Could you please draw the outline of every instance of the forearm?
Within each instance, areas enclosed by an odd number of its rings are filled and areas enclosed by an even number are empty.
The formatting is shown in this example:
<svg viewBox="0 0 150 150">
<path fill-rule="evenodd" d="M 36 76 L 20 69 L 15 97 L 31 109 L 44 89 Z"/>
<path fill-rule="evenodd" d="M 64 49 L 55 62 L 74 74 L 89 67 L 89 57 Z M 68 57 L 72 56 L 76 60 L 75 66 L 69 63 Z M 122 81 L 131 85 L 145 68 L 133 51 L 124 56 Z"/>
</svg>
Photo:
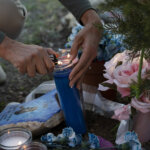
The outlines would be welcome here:
<svg viewBox="0 0 150 150">
<path fill-rule="evenodd" d="M 59 0 L 75 17 L 80 23 L 82 15 L 88 10 L 91 9 L 93 9 L 93 8 L 88 0 Z"/>
<path fill-rule="evenodd" d="M 5 34 L 6 33 L 4 33 L 0 31 L 0 57 L 4 58 L 5 56 L 5 49 L 7 48 L 5 48 L 7 44 L 6 45 L 7 38 Z"/>
<path fill-rule="evenodd" d="M 11 49 L 11 46 L 15 41 L 9 38 L 5 35 L 4 39 L 3 40 L 0 44 L 0 57 L 1 57 L 7 60 L 7 55 L 9 55 L 7 52 L 8 49 Z"/>
</svg>

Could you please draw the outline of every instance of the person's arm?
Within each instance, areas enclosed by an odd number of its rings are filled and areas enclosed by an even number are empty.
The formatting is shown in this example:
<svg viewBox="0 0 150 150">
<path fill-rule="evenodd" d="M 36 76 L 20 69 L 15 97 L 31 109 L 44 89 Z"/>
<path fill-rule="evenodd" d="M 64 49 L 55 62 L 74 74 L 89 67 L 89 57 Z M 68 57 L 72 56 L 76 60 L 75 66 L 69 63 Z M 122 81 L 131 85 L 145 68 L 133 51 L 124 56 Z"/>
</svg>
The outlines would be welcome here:
<svg viewBox="0 0 150 150">
<path fill-rule="evenodd" d="M 69 76 L 70 82 L 70 87 L 73 87 L 76 83 L 77 88 L 79 88 L 79 89 L 85 74 L 87 70 L 91 64 L 94 59 L 95 59 L 97 55 L 97 51 L 98 47 L 101 37 L 101 30 L 97 29 L 99 28 L 94 25 L 98 24 L 101 25 L 101 22 L 99 17 L 95 11 L 91 9 L 89 9 L 82 15 L 81 20 L 84 26 L 84 27 L 77 35 L 75 39 L 71 48 L 71 52 L 72 58 L 73 59 L 77 56 L 79 48 L 82 48 L 82 54 L 80 59 L 79 60 L 79 61 L 73 69 Z"/>
<path fill-rule="evenodd" d="M 77 56 L 79 48 L 82 48 L 83 51 L 81 57 L 79 61 L 76 65 L 72 71 L 69 76 L 70 82 L 70 87 L 73 87 L 76 83 L 77 88 L 80 88 L 80 84 L 81 84 L 85 74 L 88 68 L 97 54 L 97 51 L 99 43 L 101 36 L 101 31 L 94 25 L 99 24 L 101 27 L 101 21 L 98 15 L 91 5 L 88 0 L 60 0 L 65 7 L 69 10 L 84 27 L 77 35 L 75 39 L 71 48 L 71 52 L 72 58 L 73 59 Z"/>
<path fill-rule="evenodd" d="M 58 55 L 51 49 L 45 48 L 35 45 L 27 45 L 20 42 L 18 42 L 9 38 L 10 37 L 5 36 L 1 42 L 0 45 L 0 57 L 1 57 L 7 60 L 13 64 L 20 72 L 24 74 L 26 73 L 30 76 L 32 77 L 35 76 L 36 73 L 45 74 L 53 71 L 54 65 L 48 55 L 51 54 Z"/>
</svg>

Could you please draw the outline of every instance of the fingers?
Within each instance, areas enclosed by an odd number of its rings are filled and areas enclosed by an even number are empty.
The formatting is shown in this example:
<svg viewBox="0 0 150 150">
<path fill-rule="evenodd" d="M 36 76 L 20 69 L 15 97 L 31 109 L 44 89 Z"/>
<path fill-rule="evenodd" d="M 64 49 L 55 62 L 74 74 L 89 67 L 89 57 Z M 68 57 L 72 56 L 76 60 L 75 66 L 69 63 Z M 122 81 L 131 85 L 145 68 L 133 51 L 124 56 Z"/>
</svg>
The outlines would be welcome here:
<svg viewBox="0 0 150 150">
<path fill-rule="evenodd" d="M 35 61 L 34 60 L 30 60 L 28 63 L 27 68 L 27 72 L 30 77 L 34 77 L 36 73 L 36 68 Z"/>
<path fill-rule="evenodd" d="M 83 40 L 79 33 L 78 34 L 75 39 L 71 48 L 71 53 L 70 51 L 71 57 L 72 60 L 77 56 L 79 48 L 82 46 Z"/>
<path fill-rule="evenodd" d="M 36 55 L 35 56 L 33 59 L 35 60 L 33 61 L 37 63 L 35 63 L 36 72 L 40 74 L 44 75 L 49 72 L 52 72 L 54 68 L 54 64 L 50 58 L 49 58 L 48 54 L 53 54 L 57 56 L 58 56 L 58 54 L 50 48 L 40 48 L 42 47 L 38 48 L 39 53 Z M 33 69 L 32 65 L 28 68 L 31 68 L 32 66 L 32 70 Z M 28 74 L 29 76 L 29 71 Z"/>
<path fill-rule="evenodd" d="M 72 79 L 70 79 L 70 81 L 69 86 L 72 87 L 76 84 L 77 88 L 80 88 L 80 85 L 84 76 L 84 75 L 86 72 L 90 64 L 90 62 L 89 62 L 85 65 L 81 67 L 83 68 L 81 68 L 79 63 L 75 66 L 71 73 Z"/>
<path fill-rule="evenodd" d="M 40 59 L 39 59 L 37 64 L 36 62 L 36 69 L 37 73 L 44 75 L 48 73 L 46 66 L 42 60 Z"/>
<path fill-rule="evenodd" d="M 49 57 L 45 56 L 44 57 L 44 62 L 46 66 L 48 72 L 52 72 L 54 68 L 54 64 Z"/>
<path fill-rule="evenodd" d="M 86 66 L 90 65 L 90 64 L 92 60 L 89 55 L 88 55 L 85 53 L 83 53 L 79 61 L 72 71 L 69 76 L 69 79 L 72 80 L 80 70 L 84 69 Z"/>
<path fill-rule="evenodd" d="M 54 64 L 47 54 L 44 56 L 44 62 L 46 66 L 48 72 L 52 72 L 54 68 Z M 44 50 L 46 50 L 49 55 L 52 54 L 56 56 L 57 57 L 59 57 L 59 54 L 54 51 L 50 48 L 44 48 Z"/>
<path fill-rule="evenodd" d="M 76 84 L 76 86 L 80 91 L 82 83 L 84 76 L 83 74 L 82 76 L 78 81 Z"/>
<path fill-rule="evenodd" d="M 57 57 L 59 57 L 59 54 L 50 48 L 44 48 L 48 53 L 49 55 L 52 54 L 56 56 Z"/>
<path fill-rule="evenodd" d="M 25 74 L 27 71 L 27 65 L 25 64 L 21 64 L 18 66 L 19 65 L 14 65 L 18 70 L 21 74 Z"/>
</svg>

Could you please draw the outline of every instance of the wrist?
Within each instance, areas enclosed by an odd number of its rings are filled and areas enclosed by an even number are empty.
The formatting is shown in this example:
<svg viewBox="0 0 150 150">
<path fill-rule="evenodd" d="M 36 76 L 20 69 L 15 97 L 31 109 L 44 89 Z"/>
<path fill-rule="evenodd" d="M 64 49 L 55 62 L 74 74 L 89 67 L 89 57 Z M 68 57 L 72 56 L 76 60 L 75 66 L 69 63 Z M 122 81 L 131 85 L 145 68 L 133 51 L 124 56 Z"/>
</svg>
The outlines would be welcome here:
<svg viewBox="0 0 150 150">
<path fill-rule="evenodd" d="M 88 10 L 83 14 L 81 18 L 81 22 L 82 22 L 84 26 L 89 25 L 87 24 L 92 24 L 97 23 L 101 24 L 101 22 L 100 18 L 96 12 L 95 10 L 91 9 Z"/>
<path fill-rule="evenodd" d="M 0 57 L 4 58 L 5 59 L 6 59 L 8 54 L 7 53 L 8 50 L 11 49 L 12 45 L 14 42 L 15 41 L 11 39 L 6 36 L 5 36 L 2 42 L 1 44 L 0 42 Z"/>
<path fill-rule="evenodd" d="M 1 30 L 0 33 L 0 45 L 2 43 L 5 37 L 5 32 L 4 34 Z"/>
</svg>

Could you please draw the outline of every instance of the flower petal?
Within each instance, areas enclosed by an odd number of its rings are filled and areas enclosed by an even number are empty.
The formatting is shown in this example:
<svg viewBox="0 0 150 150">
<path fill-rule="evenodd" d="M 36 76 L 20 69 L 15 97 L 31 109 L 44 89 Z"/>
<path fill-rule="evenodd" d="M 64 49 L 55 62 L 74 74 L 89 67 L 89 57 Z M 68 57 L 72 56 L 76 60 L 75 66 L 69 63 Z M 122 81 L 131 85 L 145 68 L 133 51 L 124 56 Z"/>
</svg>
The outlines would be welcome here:
<svg viewBox="0 0 150 150">
<path fill-rule="evenodd" d="M 99 85 L 98 90 L 105 91 L 107 91 L 109 88 L 100 84 Z"/>
</svg>

